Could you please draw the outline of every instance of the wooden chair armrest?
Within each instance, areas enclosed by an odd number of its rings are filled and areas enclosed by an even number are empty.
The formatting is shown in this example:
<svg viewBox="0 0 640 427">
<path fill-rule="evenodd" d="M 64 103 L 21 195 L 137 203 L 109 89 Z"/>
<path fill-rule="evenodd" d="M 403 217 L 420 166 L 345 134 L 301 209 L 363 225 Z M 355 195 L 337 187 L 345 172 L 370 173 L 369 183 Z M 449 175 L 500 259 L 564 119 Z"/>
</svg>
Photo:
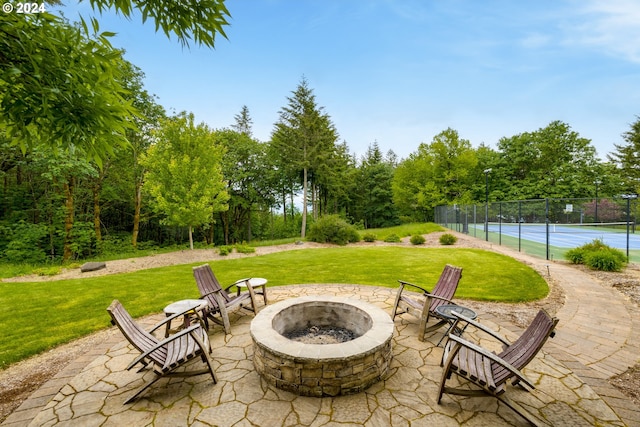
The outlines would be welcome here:
<svg viewBox="0 0 640 427">
<path fill-rule="evenodd" d="M 425 295 L 430 295 L 430 292 L 424 288 L 420 286 L 401 280 L 399 280 L 397 281 L 406 286 L 410 286 L 419 289 L 424 292 Z"/>
<path fill-rule="evenodd" d="M 457 305 L 450 299 L 440 296 L 432 294 L 425 294 L 426 297 L 429 298 L 437 299 L 448 302 L 453 305 Z"/>
<path fill-rule="evenodd" d="M 164 346 L 168 343 L 172 341 L 180 338 L 185 335 L 190 334 L 196 330 L 201 329 L 201 325 L 198 324 L 182 330 L 175 334 L 159 342 L 154 346 L 139 356 L 133 361 L 129 365 L 127 368 L 129 370 L 138 363 L 140 363 L 143 359 L 147 357 L 153 352 Z"/>
<path fill-rule="evenodd" d="M 483 348 L 462 338 L 450 333 L 448 338 L 456 343 L 480 354 L 488 358 L 508 370 L 522 382 L 532 389 L 536 388 L 524 375 L 522 372 L 498 356 L 494 353 L 490 352 Z M 449 354 L 449 358 L 453 357 L 457 353 L 457 349 Z"/>
<path fill-rule="evenodd" d="M 511 343 L 501 336 L 496 332 L 484 325 L 467 317 L 456 312 L 452 312 L 452 316 L 453 315 L 459 319 L 456 322 L 459 320 L 463 321 L 469 324 L 493 337 L 499 341 L 507 347 Z"/>
<path fill-rule="evenodd" d="M 242 279 L 238 280 L 224 288 L 224 289 L 227 293 L 232 287 L 236 286 L 241 283 L 246 282 L 248 287 L 250 278 L 244 278 L 246 279 Z"/>
<path fill-rule="evenodd" d="M 152 333 L 160 327 L 164 325 L 168 322 L 173 320 L 174 319 L 184 315 L 190 311 L 194 310 L 193 308 L 189 308 L 182 311 L 183 312 L 176 313 L 172 315 L 167 317 L 161 321 L 155 324 L 152 328 L 147 331 L 150 333 Z M 198 317 L 200 317 L 199 314 Z M 196 312 L 197 314 L 197 309 Z"/>
</svg>

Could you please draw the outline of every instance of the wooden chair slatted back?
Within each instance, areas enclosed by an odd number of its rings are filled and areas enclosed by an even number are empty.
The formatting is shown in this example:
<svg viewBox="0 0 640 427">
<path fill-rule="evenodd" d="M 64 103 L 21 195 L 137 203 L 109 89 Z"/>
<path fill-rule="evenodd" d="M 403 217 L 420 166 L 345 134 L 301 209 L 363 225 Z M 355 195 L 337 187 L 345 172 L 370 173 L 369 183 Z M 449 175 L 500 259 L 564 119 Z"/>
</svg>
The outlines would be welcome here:
<svg viewBox="0 0 640 427">
<path fill-rule="evenodd" d="M 112 319 L 112 322 L 117 326 L 128 341 L 140 352 L 144 353 L 156 345 L 159 341 L 156 337 L 149 333 L 139 326 L 118 300 L 114 300 L 107 309 Z M 167 355 L 166 349 L 160 348 L 150 354 L 150 358 L 159 365 L 163 365 Z"/>
<path fill-rule="evenodd" d="M 553 318 L 542 308 L 529 326 L 518 339 L 498 354 L 498 356 L 519 370 L 528 364 L 536 355 L 541 349 L 549 337 L 554 334 L 554 330 L 558 322 L 558 318 Z M 498 365 L 494 365 L 494 378 L 498 384 L 507 380 L 511 375 L 509 371 Z"/>
<path fill-rule="evenodd" d="M 201 296 L 208 301 L 211 307 L 218 308 L 218 303 L 213 294 L 216 292 L 220 292 L 227 302 L 229 298 L 227 294 L 222 288 L 219 282 L 215 276 L 211 268 L 208 264 L 206 264 L 201 266 L 193 267 L 193 274 Z"/>
<path fill-rule="evenodd" d="M 444 269 L 438 281 L 430 294 L 449 300 L 452 299 L 457 289 L 460 280 L 462 276 L 462 268 L 453 266 L 447 264 Z M 434 312 L 439 305 L 450 304 L 449 302 L 438 298 L 432 298 L 430 304 L 429 311 Z"/>
</svg>

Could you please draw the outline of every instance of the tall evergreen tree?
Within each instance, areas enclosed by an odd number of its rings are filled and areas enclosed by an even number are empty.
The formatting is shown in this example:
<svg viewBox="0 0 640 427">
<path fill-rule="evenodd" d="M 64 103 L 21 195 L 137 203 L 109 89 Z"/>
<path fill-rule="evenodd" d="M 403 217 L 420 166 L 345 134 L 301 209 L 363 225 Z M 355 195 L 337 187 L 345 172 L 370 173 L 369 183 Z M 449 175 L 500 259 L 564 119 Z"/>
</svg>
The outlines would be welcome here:
<svg viewBox="0 0 640 427">
<path fill-rule="evenodd" d="M 635 122 L 630 125 L 630 129 L 622 134 L 624 144 L 614 144 L 616 151 L 608 155 L 608 159 L 616 164 L 618 168 L 618 173 L 625 187 L 622 191 L 640 194 L 640 116 L 637 116 Z"/>
<path fill-rule="evenodd" d="M 394 171 L 393 160 L 393 156 L 388 156 L 392 160 L 385 160 L 376 141 L 368 149 L 363 159 L 359 168 L 358 191 L 360 197 L 361 211 L 364 221 L 365 228 L 377 228 L 397 225 L 398 219 L 393 201 L 393 193 L 392 186 Z"/>
<path fill-rule="evenodd" d="M 323 172 L 331 153 L 335 151 L 335 143 L 338 137 L 337 132 L 328 114 L 324 112 L 323 107 L 318 107 L 312 90 L 309 86 L 307 80 L 303 78 L 292 96 L 287 98 L 289 104 L 280 110 L 279 117 L 271 136 L 271 145 L 282 161 L 279 165 L 292 169 L 301 175 L 303 195 L 301 238 L 305 238 L 307 218 L 307 206 L 309 199 L 309 178 L 312 174 L 315 180 L 319 179 Z"/>
<path fill-rule="evenodd" d="M 244 104 L 240 112 L 234 116 L 235 123 L 230 127 L 234 130 L 238 132 L 246 135 L 250 137 L 252 136 L 252 129 L 253 121 L 250 115 L 248 107 Z"/>
</svg>

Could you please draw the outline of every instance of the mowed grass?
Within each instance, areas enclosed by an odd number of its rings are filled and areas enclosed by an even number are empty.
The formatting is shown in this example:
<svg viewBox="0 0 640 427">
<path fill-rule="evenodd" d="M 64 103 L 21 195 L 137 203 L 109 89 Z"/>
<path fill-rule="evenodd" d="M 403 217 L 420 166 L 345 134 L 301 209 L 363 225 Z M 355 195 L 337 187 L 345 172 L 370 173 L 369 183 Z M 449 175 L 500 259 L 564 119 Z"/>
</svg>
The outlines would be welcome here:
<svg viewBox="0 0 640 427">
<path fill-rule="evenodd" d="M 446 231 L 448 230 L 439 225 L 434 223 L 409 223 L 392 227 L 382 228 L 372 228 L 360 231 L 361 237 L 365 234 L 374 234 L 378 240 L 384 241 L 387 236 L 394 234 L 401 238 L 421 234 L 427 234 L 440 231 Z"/>
<path fill-rule="evenodd" d="M 266 277 L 269 287 L 282 285 L 343 283 L 395 287 L 399 278 L 432 289 L 446 263 L 463 267 L 463 276 L 455 297 L 486 301 L 521 302 L 543 298 L 548 292 L 548 285 L 535 271 L 511 258 L 491 252 L 472 249 L 377 246 L 366 247 L 347 247 L 295 250 L 239 259 L 214 261 L 210 263 L 221 283 L 231 283 L 242 277 Z M 0 283 L 0 369 L 13 363 L 56 346 L 108 327 L 110 323 L 106 309 L 113 299 L 119 299 L 134 317 L 160 312 L 168 303 L 187 298 L 198 298 L 198 292 L 192 274 L 192 265 L 181 265 L 85 279 L 26 283 Z"/>
</svg>

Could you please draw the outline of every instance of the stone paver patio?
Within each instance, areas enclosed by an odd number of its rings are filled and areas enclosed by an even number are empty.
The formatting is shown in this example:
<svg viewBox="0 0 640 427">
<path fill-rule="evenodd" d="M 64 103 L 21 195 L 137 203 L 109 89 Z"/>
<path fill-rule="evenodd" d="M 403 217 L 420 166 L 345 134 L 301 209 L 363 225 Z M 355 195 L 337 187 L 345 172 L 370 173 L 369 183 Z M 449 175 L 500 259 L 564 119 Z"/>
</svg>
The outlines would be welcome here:
<svg viewBox="0 0 640 427">
<path fill-rule="evenodd" d="M 416 339 L 417 321 L 406 315 L 396 319 L 392 367 L 387 378 L 359 394 L 330 398 L 303 397 L 271 387 L 256 373 L 252 360 L 253 348 L 249 330 L 252 316 L 234 312 L 232 320 L 232 334 L 225 336 L 218 325 L 210 333 L 218 384 L 214 385 L 208 375 L 183 379 L 161 379 L 134 404 L 122 405 L 125 399 L 152 377 L 152 373 L 141 374 L 124 369 L 137 354 L 119 333 L 112 334 L 110 340 L 78 362 L 74 372 L 73 367 L 47 383 L 5 421 L 2 426 L 47 426 L 52 425 L 77 426 L 161 426 L 165 425 L 220 426 L 455 426 L 524 426 L 529 424 L 503 404 L 492 398 L 473 398 L 445 395 L 440 405 L 435 402 L 442 370 L 440 363 L 442 348 L 436 346 L 445 328 L 431 334 L 424 343 Z M 524 371 L 538 388 L 528 393 L 508 385 L 507 396 L 525 407 L 539 419 L 553 426 L 612 426 L 639 425 L 638 409 L 629 401 L 618 402 L 618 406 L 627 409 L 624 422 L 612 401 L 621 398 L 613 392 L 604 398 L 577 374 L 601 370 L 586 367 L 558 348 L 558 344 L 572 352 L 571 338 L 577 326 L 565 323 L 561 316 L 556 335 Z M 272 302 L 303 295 L 340 295 L 361 299 L 390 312 L 395 296 L 395 289 L 350 285 L 317 285 L 268 288 Z M 479 311 L 479 320 L 511 339 L 515 336 L 515 328 Z M 150 325 L 161 318 L 160 314 L 145 319 Z M 496 350 L 495 343 L 482 340 L 482 345 Z M 476 339 L 475 332 L 470 328 L 464 334 Z M 593 384 L 596 376 L 590 375 Z"/>
</svg>

